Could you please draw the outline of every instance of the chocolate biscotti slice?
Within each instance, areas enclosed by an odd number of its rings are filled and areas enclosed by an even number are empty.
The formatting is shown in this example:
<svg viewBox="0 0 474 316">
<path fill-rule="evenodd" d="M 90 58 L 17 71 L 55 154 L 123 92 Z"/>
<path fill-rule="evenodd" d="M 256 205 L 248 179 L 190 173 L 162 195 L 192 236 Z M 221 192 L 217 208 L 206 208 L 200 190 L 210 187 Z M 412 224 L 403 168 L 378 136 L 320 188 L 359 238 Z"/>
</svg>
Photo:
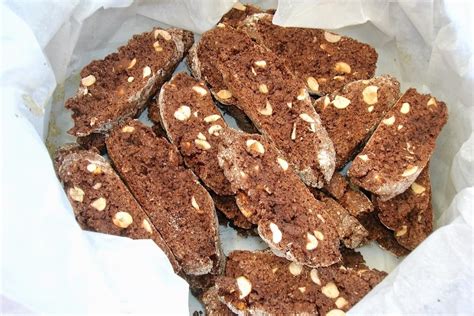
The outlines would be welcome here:
<svg viewBox="0 0 474 316">
<path fill-rule="evenodd" d="M 336 34 L 320 29 L 289 27 L 278 26 L 272 23 L 273 15 L 266 13 L 258 13 L 248 17 L 240 23 L 239 28 L 243 30 L 258 42 L 271 50 L 285 60 L 293 73 L 306 83 L 310 93 L 321 95 L 328 94 L 342 87 L 352 81 L 371 78 L 375 72 L 378 55 L 374 48 L 366 44 L 359 42 L 354 39 Z"/>
<path fill-rule="evenodd" d="M 352 82 L 346 85 L 341 89 L 316 100 L 314 104 L 316 110 L 320 116 L 321 120 L 331 139 L 334 145 L 336 156 L 336 169 L 342 168 L 348 161 L 352 159 L 360 147 L 368 138 L 382 118 L 398 99 L 400 95 L 400 84 L 396 79 L 390 76 L 381 76 L 366 80 L 361 80 Z"/>
<path fill-rule="evenodd" d="M 156 227 L 182 267 L 185 274 L 191 276 L 203 276 L 209 274 L 216 274 L 220 272 L 222 258 L 218 236 L 217 220 L 212 199 L 193 173 L 184 167 L 181 157 L 175 147 L 163 138 L 156 137 L 151 128 L 136 120 L 132 120 L 126 124 L 119 126 L 112 131 L 106 142 L 108 153 L 115 167 L 122 178 Z"/>
<path fill-rule="evenodd" d="M 77 94 L 66 102 L 65 107 L 73 112 L 74 127 L 68 131 L 72 135 L 82 137 L 94 134 L 106 134 L 109 130 L 122 121 L 135 117 L 143 110 L 149 98 L 155 94 L 163 82 L 167 80 L 193 43 L 193 36 L 191 32 L 178 29 L 170 29 L 166 30 L 156 28 L 152 31 L 136 35 L 125 45 L 119 48 L 117 52 L 112 53 L 101 60 L 94 60 L 81 71 L 81 82 Z"/>
<path fill-rule="evenodd" d="M 420 244 L 433 230 L 433 216 L 431 202 L 431 185 L 429 176 L 428 165 L 423 170 L 410 188 L 403 193 L 387 201 L 381 201 L 379 197 L 374 197 L 374 204 L 378 212 L 378 216 L 383 225 L 394 231 L 394 236 L 398 243 L 404 247 L 411 250 Z"/>
<path fill-rule="evenodd" d="M 235 315 L 227 306 L 227 305 L 220 301 L 217 288 L 213 286 L 203 293 L 201 300 L 205 308 L 206 316 L 230 316 Z"/>
<path fill-rule="evenodd" d="M 152 239 L 163 251 L 169 259 L 175 271 L 179 273 L 180 267 L 175 257 L 150 219 L 146 214 L 122 181 L 107 161 L 95 152 L 83 150 L 78 147 L 68 146 L 59 150 L 56 158 L 59 178 L 63 184 L 68 198 L 71 203 L 76 218 L 80 226 L 85 230 L 127 237 L 134 239 Z"/>
<path fill-rule="evenodd" d="M 361 187 L 375 194 L 380 196 L 381 200 L 385 201 L 407 190 L 426 166 L 435 148 L 435 141 L 442 128 L 446 124 L 448 116 L 446 104 L 429 95 L 420 94 L 413 88 L 406 91 L 405 93 L 385 116 L 364 148 L 355 158 L 348 172 L 352 182 Z"/>
<path fill-rule="evenodd" d="M 231 183 L 234 189 L 238 190 L 236 201 L 241 211 L 247 218 L 251 222 L 258 225 L 258 233 L 267 244 L 278 254 L 290 260 L 316 267 L 330 265 L 340 260 L 339 245 L 339 238 L 331 216 L 326 212 L 325 205 L 317 200 L 289 166 L 289 164 L 273 144 L 264 139 L 261 135 L 246 134 L 230 129 L 224 129 L 220 135 L 222 139 L 218 154 L 219 163 L 225 175 Z"/>
<path fill-rule="evenodd" d="M 236 196 L 234 195 L 223 196 L 210 192 L 212 199 L 213 197 L 214 204 L 217 210 L 224 214 L 226 218 L 230 220 L 234 226 L 245 229 L 250 229 L 254 226 L 244 215 L 240 210 L 236 202 Z"/>
<path fill-rule="evenodd" d="M 243 20 L 250 15 L 258 13 L 272 13 L 275 11 L 271 9 L 263 11 L 262 9 L 257 6 L 250 4 L 243 4 L 237 1 L 233 6 L 231 10 L 230 10 L 224 15 L 222 17 L 219 23 L 224 23 L 233 27 L 237 26 L 239 22 Z"/>
<path fill-rule="evenodd" d="M 219 297 L 233 312 L 239 315 L 318 315 L 341 316 L 360 300 L 377 284 L 385 277 L 386 273 L 375 270 L 361 270 L 348 268 L 338 265 L 325 268 L 311 269 L 278 257 L 267 251 L 252 252 L 248 251 L 234 251 L 229 255 L 226 267 L 225 276 L 218 278 L 216 285 Z"/>
</svg>

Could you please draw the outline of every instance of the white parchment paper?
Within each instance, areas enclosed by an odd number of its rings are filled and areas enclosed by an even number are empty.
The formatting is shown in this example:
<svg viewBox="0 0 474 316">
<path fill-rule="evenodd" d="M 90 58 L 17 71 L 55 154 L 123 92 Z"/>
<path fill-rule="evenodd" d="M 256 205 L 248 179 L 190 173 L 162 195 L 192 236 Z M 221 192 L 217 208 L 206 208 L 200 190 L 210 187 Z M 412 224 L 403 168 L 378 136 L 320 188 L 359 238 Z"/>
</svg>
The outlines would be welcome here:
<svg viewBox="0 0 474 316">
<path fill-rule="evenodd" d="M 200 33 L 212 27 L 232 5 L 233 0 L 183 0 L 135 1 L 128 0 L 86 1 L 10 0 L 1 3 L 2 24 L 1 33 L 2 54 L 0 79 L 2 92 L 1 121 L 2 144 L 1 193 L 2 279 L 1 286 L 2 312 L 81 314 L 127 313 L 142 314 L 185 315 L 195 310 L 196 302 L 190 299 L 192 308 L 188 307 L 188 290 L 185 282 L 173 274 L 165 255 L 150 241 L 137 241 L 80 230 L 64 193 L 55 176 L 45 142 L 51 147 L 68 140 L 61 129 L 70 121 L 67 113 L 58 110 L 66 98 L 72 95 L 79 79 L 76 74 L 84 65 L 113 51 L 134 34 L 149 30 L 156 25 L 182 27 Z M 473 249 L 474 157 L 473 58 L 472 5 L 467 1 L 381 1 L 357 0 L 349 1 L 271 0 L 257 2 L 264 7 L 277 7 L 274 23 L 289 26 L 315 27 L 332 29 L 373 45 L 379 53 L 378 74 L 389 73 L 401 80 L 403 90 L 411 86 L 432 94 L 448 103 L 450 118 L 440 137 L 431 164 L 436 231 L 402 262 L 373 245 L 361 249 L 369 265 L 392 273 L 349 312 L 354 315 L 405 314 L 473 314 Z M 242 240 L 232 229 L 222 227 L 221 235 L 226 253 L 235 248 L 256 249 L 266 247 L 258 239 Z"/>
</svg>

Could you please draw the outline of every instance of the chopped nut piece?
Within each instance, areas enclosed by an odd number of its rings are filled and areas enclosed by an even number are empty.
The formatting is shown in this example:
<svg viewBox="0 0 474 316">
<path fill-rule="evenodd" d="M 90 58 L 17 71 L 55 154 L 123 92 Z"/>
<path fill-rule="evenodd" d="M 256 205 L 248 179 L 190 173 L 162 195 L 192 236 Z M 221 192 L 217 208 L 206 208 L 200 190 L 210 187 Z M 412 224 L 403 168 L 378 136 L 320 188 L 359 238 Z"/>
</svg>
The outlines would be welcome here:
<svg viewBox="0 0 474 316">
<path fill-rule="evenodd" d="M 130 62 L 127 68 L 128 69 L 130 69 L 134 67 L 137 61 L 136 57 L 135 59 L 134 57 Z"/>
<path fill-rule="evenodd" d="M 310 115 L 306 113 L 303 113 L 298 116 L 304 121 L 308 123 L 315 123 L 315 121 Z"/>
<path fill-rule="evenodd" d="M 277 267 L 275 268 L 273 268 L 272 271 L 273 273 L 277 273 L 275 272 L 278 271 L 279 268 Z"/>
<path fill-rule="evenodd" d="M 141 227 L 145 229 L 148 233 L 152 234 L 153 232 L 151 225 L 147 219 L 143 219 Z"/>
<path fill-rule="evenodd" d="M 395 233 L 395 236 L 398 237 L 405 235 L 407 232 L 407 225 L 402 225 L 402 228 Z"/>
<path fill-rule="evenodd" d="M 198 86 L 193 86 L 192 89 L 200 95 L 203 96 L 205 96 L 207 93 L 206 89 L 202 88 L 204 87 Z"/>
<path fill-rule="evenodd" d="M 296 138 L 296 122 L 295 124 L 294 122 L 292 131 L 291 136 L 291 140 L 295 140 Z"/>
<path fill-rule="evenodd" d="M 191 203 L 192 207 L 196 209 L 196 210 L 200 210 L 200 208 L 194 196 L 192 196 L 191 201 Z"/>
<path fill-rule="evenodd" d="M 135 129 L 134 127 L 126 125 L 126 126 L 123 127 L 121 131 L 125 133 L 132 133 Z"/>
<path fill-rule="evenodd" d="M 308 250 L 312 250 L 316 249 L 318 245 L 318 241 L 314 235 L 310 233 L 307 233 L 307 238 L 306 249 Z"/>
<path fill-rule="evenodd" d="M 335 108 L 340 109 L 345 109 L 351 102 L 350 100 L 342 96 L 336 96 L 334 100 L 332 102 Z"/>
<path fill-rule="evenodd" d="M 436 106 L 437 104 L 435 98 L 432 97 L 432 99 L 431 97 L 427 103 L 427 106 L 435 105 Z"/>
<path fill-rule="evenodd" d="M 210 115 L 204 118 L 204 121 L 207 123 L 211 123 L 216 121 L 220 119 L 221 117 L 219 115 L 215 114 L 211 115 Z"/>
<path fill-rule="evenodd" d="M 348 303 L 348 302 L 344 297 L 340 297 L 336 300 L 335 304 L 339 309 L 344 307 L 349 304 Z"/>
<path fill-rule="evenodd" d="M 129 76 L 131 77 L 128 77 L 127 81 L 130 83 L 134 81 L 134 77 L 133 76 Z"/>
<path fill-rule="evenodd" d="M 369 159 L 367 155 L 363 154 L 364 155 L 359 155 L 358 158 L 364 161 L 368 161 Z"/>
<path fill-rule="evenodd" d="M 374 109 L 374 106 L 369 106 L 367 109 L 370 114 Z"/>
<path fill-rule="evenodd" d="M 270 223 L 269 227 L 272 233 L 272 239 L 273 243 L 278 244 L 282 239 L 282 233 L 277 225 L 273 223 Z"/>
<path fill-rule="evenodd" d="M 83 199 L 85 194 L 83 190 L 81 188 L 74 186 L 74 187 L 69 189 L 69 196 L 75 201 L 79 202 L 83 202 Z"/>
<path fill-rule="evenodd" d="M 221 90 L 217 92 L 217 97 L 221 99 L 228 99 L 232 97 L 232 93 L 228 90 Z"/>
<path fill-rule="evenodd" d="M 319 84 L 317 80 L 313 77 L 308 77 L 306 81 L 307 81 L 307 85 L 310 90 L 314 92 L 318 92 L 319 90 Z"/>
<path fill-rule="evenodd" d="M 98 182 L 99 183 L 94 184 L 93 189 L 97 190 L 101 188 L 102 187 L 102 183 Z"/>
<path fill-rule="evenodd" d="M 406 114 L 409 113 L 410 109 L 410 104 L 406 102 L 405 101 L 402 105 L 402 106 L 400 110 L 400 111 L 402 114 Z"/>
<path fill-rule="evenodd" d="M 86 168 L 87 168 L 88 171 L 92 173 L 97 169 L 97 165 L 93 163 L 89 163 L 91 164 L 88 164 Z"/>
<path fill-rule="evenodd" d="M 266 105 L 265 108 L 261 109 L 258 109 L 258 112 L 263 115 L 267 116 L 271 116 L 273 112 L 273 109 L 270 103 L 268 102 L 270 101 L 266 101 Z"/>
<path fill-rule="evenodd" d="M 267 85 L 265 84 L 260 84 L 259 87 L 259 91 L 262 93 L 267 94 L 269 90 L 268 89 Z"/>
<path fill-rule="evenodd" d="M 326 97 L 325 95 L 323 103 L 325 108 L 331 103 L 330 99 L 327 95 Z"/>
<path fill-rule="evenodd" d="M 153 43 L 153 46 L 156 52 L 162 52 L 163 50 L 163 48 L 158 41 L 157 41 Z"/>
<path fill-rule="evenodd" d="M 88 87 L 92 85 L 96 82 L 96 77 L 94 75 L 90 75 L 81 79 L 81 82 L 83 86 Z"/>
<path fill-rule="evenodd" d="M 159 35 L 167 41 L 171 40 L 172 37 L 171 37 L 170 33 L 165 30 L 158 29 L 154 31 L 154 38 L 157 39 L 158 35 Z"/>
<path fill-rule="evenodd" d="M 412 175 L 416 173 L 418 171 L 418 167 L 416 166 L 412 166 L 414 167 L 411 167 L 405 170 L 402 175 L 403 177 L 407 177 Z"/>
<path fill-rule="evenodd" d="M 285 171 L 288 169 L 289 165 L 287 161 L 281 158 L 277 158 L 277 161 L 281 168 Z"/>
<path fill-rule="evenodd" d="M 402 126 L 401 124 L 397 126 L 397 130 L 401 130 L 403 128 L 403 124 Z"/>
<path fill-rule="evenodd" d="M 389 126 L 393 125 L 395 121 L 395 117 L 393 116 L 390 117 L 382 120 L 382 123 L 388 126 Z"/>
<path fill-rule="evenodd" d="M 246 142 L 247 151 L 251 153 L 254 152 L 258 153 L 259 154 L 264 154 L 265 150 L 264 146 L 259 142 L 255 140 L 251 139 L 248 139 Z"/>
<path fill-rule="evenodd" d="M 218 23 L 217 26 L 219 28 L 224 28 L 225 26 L 226 25 L 222 23 Z"/>
<path fill-rule="evenodd" d="M 335 43 L 339 41 L 341 38 L 341 36 L 336 34 L 325 31 L 324 34 L 324 36 L 325 40 L 331 43 Z"/>
<path fill-rule="evenodd" d="M 147 67 L 144 67 L 143 72 L 143 78 L 145 78 L 151 75 L 152 72 L 150 67 L 149 66 L 145 66 Z"/>
<path fill-rule="evenodd" d="M 319 278 L 319 274 L 317 270 L 316 269 L 312 269 L 310 272 L 310 277 L 313 282 L 318 285 L 321 285 L 321 282 Z"/>
<path fill-rule="evenodd" d="M 326 297 L 331 298 L 337 298 L 339 295 L 339 291 L 337 287 L 334 282 L 330 282 L 321 288 L 321 291 Z"/>
<path fill-rule="evenodd" d="M 302 293 L 304 293 L 306 291 L 306 287 L 299 287 L 298 290 Z"/>
<path fill-rule="evenodd" d="M 241 276 L 236 279 L 237 285 L 238 288 L 240 292 L 239 299 L 242 299 L 249 295 L 252 289 L 252 285 L 248 279 L 244 276 Z"/>
<path fill-rule="evenodd" d="M 287 106 L 290 110 L 292 107 L 292 102 L 287 102 Z"/>
<path fill-rule="evenodd" d="M 351 68 L 348 63 L 342 62 L 337 62 L 334 68 L 336 72 L 343 73 L 347 73 L 347 74 L 351 73 Z"/>
<path fill-rule="evenodd" d="M 308 98 L 308 93 L 306 89 L 301 89 L 299 95 L 297 96 L 297 100 L 306 100 L 304 99 Z"/>
<path fill-rule="evenodd" d="M 326 316 L 345 316 L 346 314 L 345 312 L 339 309 L 334 309 L 330 310 L 330 311 L 326 313 Z"/>
<path fill-rule="evenodd" d="M 345 79 L 345 77 L 343 76 L 334 76 L 333 79 L 336 80 L 341 81 Z"/>
<path fill-rule="evenodd" d="M 206 140 L 196 139 L 194 141 L 197 147 L 204 150 L 207 150 L 211 148 L 211 146 Z"/>
<path fill-rule="evenodd" d="M 246 11 L 246 6 L 241 3 L 237 1 L 233 6 L 233 8 L 238 10 L 241 11 Z"/>
<path fill-rule="evenodd" d="M 373 85 L 365 87 L 362 93 L 364 102 L 369 105 L 372 105 L 378 102 L 378 95 L 377 93 L 379 88 L 376 86 Z"/>
<path fill-rule="evenodd" d="M 185 121 L 189 119 L 191 115 L 191 111 L 190 107 L 186 105 L 182 105 L 174 112 L 174 116 L 177 120 L 181 121 Z"/>
<path fill-rule="evenodd" d="M 103 211 L 106 207 L 106 199 L 102 197 L 99 198 L 93 201 L 90 205 L 94 208 L 99 211 Z"/>
<path fill-rule="evenodd" d="M 205 135 L 200 132 L 199 132 L 197 136 L 197 138 L 203 140 L 207 140 L 205 136 Z"/>
<path fill-rule="evenodd" d="M 303 270 L 303 266 L 302 265 L 295 262 L 291 262 L 289 266 L 289 270 L 292 275 L 297 276 L 301 274 Z"/>
<path fill-rule="evenodd" d="M 322 241 L 323 239 L 324 241 L 324 235 L 319 231 L 315 230 L 314 233 L 314 234 L 317 239 Z"/>
<path fill-rule="evenodd" d="M 217 136 L 219 135 L 219 131 L 223 130 L 222 129 L 222 126 L 218 125 L 211 125 L 213 126 L 209 127 L 208 132 L 211 135 Z"/>
<path fill-rule="evenodd" d="M 115 225 L 121 228 L 126 228 L 133 223 L 133 219 L 131 215 L 127 212 L 123 211 L 118 211 L 114 216 L 112 220 Z"/>
<path fill-rule="evenodd" d="M 426 188 L 423 186 L 415 182 L 411 185 L 411 187 L 412 191 L 416 194 L 420 194 L 424 192 L 425 192 Z"/>
<path fill-rule="evenodd" d="M 255 61 L 255 63 L 254 64 L 259 67 L 264 68 L 265 68 L 267 64 L 265 60 L 258 60 L 260 61 Z"/>
</svg>

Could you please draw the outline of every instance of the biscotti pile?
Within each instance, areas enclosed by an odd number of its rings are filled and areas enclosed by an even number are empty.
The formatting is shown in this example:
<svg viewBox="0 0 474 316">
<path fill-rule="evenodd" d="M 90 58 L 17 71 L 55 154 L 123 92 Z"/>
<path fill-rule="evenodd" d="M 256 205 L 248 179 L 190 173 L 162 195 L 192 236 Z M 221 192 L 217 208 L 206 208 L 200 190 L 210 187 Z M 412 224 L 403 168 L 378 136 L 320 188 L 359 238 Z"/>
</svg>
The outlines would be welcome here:
<svg viewBox="0 0 474 316">
<path fill-rule="evenodd" d="M 447 120 L 447 106 L 433 96 L 420 93 L 411 88 L 402 93 L 397 79 L 389 75 L 374 76 L 378 55 L 374 48 L 357 40 L 320 29 L 286 28 L 272 24 L 273 12 L 237 3 L 214 28 L 208 31 L 195 43 L 191 32 L 179 29 L 155 29 L 133 37 L 127 44 L 103 59 L 94 61 L 82 69 L 80 86 L 76 94 L 64 104 L 72 113 L 74 125 L 68 132 L 77 138 L 77 143 L 63 145 L 54 155 L 54 166 L 82 229 L 137 239 L 152 239 L 168 257 L 176 273 L 188 281 L 193 292 L 205 304 L 207 315 L 343 315 L 383 279 L 387 273 L 370 268 L 356 249 L 373 241 L 396 256 L 405 256 L 422 242 L 433 230 L 429 162 L 435 148 L 436 139 Z M 259 236 L 269 247 L 263 251 L 235 251 L 224 255 L 219 237 L 219 219 L 240 231 Z M 230 113 L 244 131 L 232 129 L 221 112 Z M 180 62 L 187 62 L 189 73 L 173 73 Z M 140 114 L 146 109 L 149 120 Z"/>
</svg>

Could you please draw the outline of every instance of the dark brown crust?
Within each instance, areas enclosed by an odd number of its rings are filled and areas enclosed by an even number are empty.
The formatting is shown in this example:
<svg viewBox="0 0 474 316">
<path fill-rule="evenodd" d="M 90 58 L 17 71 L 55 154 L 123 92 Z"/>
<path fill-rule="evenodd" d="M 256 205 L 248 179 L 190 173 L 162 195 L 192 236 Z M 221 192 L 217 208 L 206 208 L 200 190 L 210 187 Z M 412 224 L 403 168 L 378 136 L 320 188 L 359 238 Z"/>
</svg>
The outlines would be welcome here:
<svg viewBox="0 0 474 316">
<path fill-rule="evenodd" d="M 204 279 L 206 274 L 213 273 L 219 273 L 221 266 L 221 252 L 218 237 L 217 221 L 212 200 L 207 192 L 199 183 L 195 175 L 183 166 L 181 157 L 175 147 L 162 138 L 156 137 L 151 128 L 136 120 L 132 120 L 125 125 L 119 126 L 113 130 L 107 140 L 107 147 L 109 155 L 117 170 L 165 240 L 175 255 L 186 274 Z"/>
<path fill-rule="evenodd" d="M 317 80 L 319 88 L 310 92 L 322 95 L 330 93 L 342 87 L 352 81 L 371 78 L 375 72 L 378 55 L 374 48 L 348 37 L 342 36 L 335 42 L 337 37 L 333 34 L 320 29 L 288 27 L 277 26 L 272 23 L 273 15 L 260 13 L 249 16 L 239 24 L 239 28 L 243 30 L 259 43 L 265 46 L 284 59 L 292 71 L 297 77 L 306 82 L 308 77 L 312 77 Z M 345 62 L 351 69 L 336 68 L 336 63 Z M 334 39 L 330 42 L 325 38 L 330 36 Z"/>
<path fill-rule="evenodd" d="M 385 277 L 386 273 L 375 270 L 346 268 L 338 265 L 325 268 L 312 269 L 305 267 L 298 266 L 274 255 L 267 251 L 263 252 L 235 251 L 229 255 L 224 277 L 219 277 L 217 281 L 218 295 L 233 311 L 243 315 L 253 314 L 258 315 L 324 315 L 335 308 L 345 312 L 359 301 L 377 284 Z M 244 297 L 238 286 L 237 280 L 247 280 L 251 285 L 251 291 Z M 332 287 L 333 291 L 326 291 Z"/>
<path fill-rule="evenodd" d="M 154 32 L 163 30 L 154 29 L 153 31 L 136 35 L 124 46 L 120 47 L 118 51 L 107 56 L 102 60 L 94 60 L 81 71 L 81 85 L 75 97 L 67 100 L 65 107 L 73 111 L 72 117 L 74 121 L 74 127 L 69 130 L 70 134 L 83 137 L 95 133 L 105 134 L 113 127 L 121 122 L 139 115 L 144 108 L 148 99 L 154 95 L 164 81 L 170 76 L 193 42 L 193 33 L 177 29 L 168 29 L 164 36 Z M 158 43 L 161 48 L 155 49 L 154 43 Z M 145 70 L 148 66 L 151 71 L 148 75 Z M 92 79 L 89 83 L 85 82 L 86 77 Z"/>
<path fill-rule="evenodd" d="M 78 147 L 68 146 L 59 150 L 54 160 L 58 161 L 58 175 L 64 186 L 65 191 L 70 201 L 77 220 L 80 226 L 86 230 L 136 239 L 152 239 L 164 252 L 168 257 L 175 271 L 179 272 L 180 268 L 174 256 L 151 221 L 125 185 L 106 160 L 95 152 L 82 150 Z"/>
<path fill-rule="evenodd" d="M 395 239 L 405 248 L 412 250 L 422 242 L 433 231 L 433 216 L 431 204 L 431 185 L 427 166 L 408 190 L 392 199 L 385 202 L 374 196 L 374 204 L 378 212 L 378 216 L 381 222 L 388 228 L 394 231 Z"/>
<path fill-rule="evenodd" d="M 405 191 L 415 180 L 427 164 L 435 148 L 435 141 L 441 130 L 447 121 L 447 108 L 445 104 L 428 95 L 419 94 L 415 89 L 409 89 L 397 102 L 393 108 L 387 113 L 362 151 L 354 160 L 348 172 L 352 182 L 365 189 L 379 196 L 383 200 L 387 200 Z"/>
<path fill-rule="evenodd" d="M 336 153 L 336 169 L 342 168 L 349 160 L 353 158 L 357 151 L 368 138 L 382 118 L 398 99 L 400 92 L 400 84 L 396 79 L 390 76 L 381 76 L 366 80 L 361 80 L 352 82 L 346 85 L 341 89 L 317 100 L 314 105 L 329 136 L 333 142 Z M 351 103 L 342 108 L 347 100 Z"/>
<path fill-rule="evenodd" d="M 106 152 L 105 140 L 106 136 L 105 134 L 99 133 L 92 133 L 92 134 L 85 136 L 81 137 L 77 137 L 76 142 L 84 148 L 89 150 L 94 148 L 98 150 L 102 154 Z"/>
<path fill-rule="evenodd" d="M 324 204 L 316 200 L 310 192 L 284 160 L 278 150 L 261 136 L 245 134 L 227 128 L 221 134 L 222 141 L 218 155 L 220 165 L 223 169 L 226 176 L 234 188 L 239 191 L 237 195 L 237 205 L 250 222 L 258 225 L 259 235 L 276 251 L 287 258 L 311 266 L 327 266 L 340 260 L 338 235 L 331 217 L 326 212 Z M 309 240 L 314 247 L 307 245 Z"/>
</svg>

